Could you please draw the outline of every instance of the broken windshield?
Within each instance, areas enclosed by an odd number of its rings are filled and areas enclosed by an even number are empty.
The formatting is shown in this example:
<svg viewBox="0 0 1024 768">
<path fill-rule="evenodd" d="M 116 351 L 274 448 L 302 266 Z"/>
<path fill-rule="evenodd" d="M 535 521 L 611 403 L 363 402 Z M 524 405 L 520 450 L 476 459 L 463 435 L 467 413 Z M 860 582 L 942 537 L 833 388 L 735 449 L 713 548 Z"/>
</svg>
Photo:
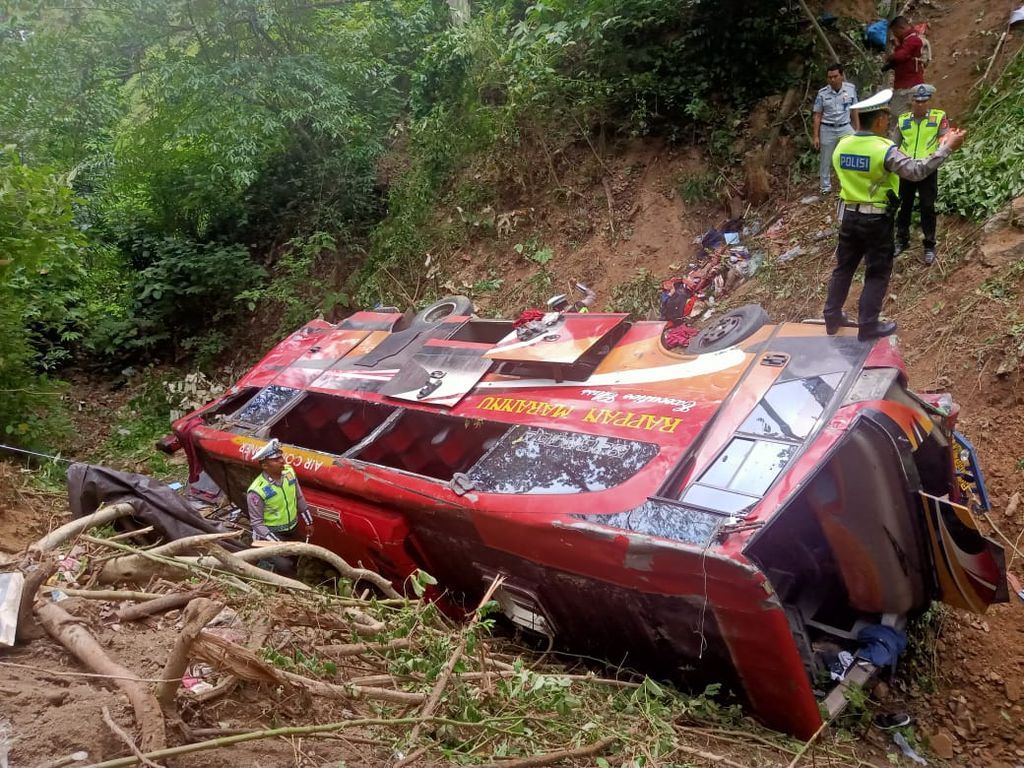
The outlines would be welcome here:
<svg viewBox="0 0 1024 768">
<path fill-rule="evenodd" d="M 482 491 L 505 494 L 563 494 L 602 491 L 620 484 L 639 472 L 658 452 L 658 445 L 609 437 L 531 427 L 516 426 L 502 437 L 491 451 L 480 460 L 468 473 L 474 487 Z"/>
</svg>

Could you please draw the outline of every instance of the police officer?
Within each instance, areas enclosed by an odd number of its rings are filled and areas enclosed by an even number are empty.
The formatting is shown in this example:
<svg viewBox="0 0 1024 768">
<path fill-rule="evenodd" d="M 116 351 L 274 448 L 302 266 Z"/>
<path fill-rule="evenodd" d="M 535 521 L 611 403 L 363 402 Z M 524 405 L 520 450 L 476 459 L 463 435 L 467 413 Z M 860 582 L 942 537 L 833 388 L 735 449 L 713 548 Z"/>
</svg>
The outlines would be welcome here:
<svg viewBox="0 0 1024 768">
<path fill-rule="evenodd" d="M 274 541 L 285 539 L 296 540 L 298 531 L 297 524 L 300 516 L 308 533 L 312 524 L 312 518 L 293 468 L 286 464 L 279 442 L 275 437 L 253 456 L 259 463 L 261 471 L 248 488 L 247 497 L 248 510 L 254 539 Z"/>
<path fill-rule="evenodd" d="M 924 159 L 937 150 L 942 137 L 948 132 L 949 126 L 945 113 L 937 109 L 929 109 L 928 104 L 937 89 L 927 84 L 921 84 L 912 90 L 911 110 L 899 115 L 897 125 L 900 138 L 900 148 L 903 153 L 915 159 Z M 936 256 L 936 219 L 935 204 L 938 192 L 938 170 L 918 182 L 901 179 L 899 187 L 900 207 L 896 222 L 896 240 L 895 251 L 898 255 L 909 247 L 911 219 L 916 196 L 920 195 L 921 226 L 923 233 L 923 245 L 922 262 L 927 265 L 933 264 Z"/>
<path fill-rule="evenodd" d="M 820 149 L 820 168 L 821 190 L 823 194 L 831 192 L 832 155 L 838 141 L 859 128 L 858 117 L 852 106 L 858 99 L 856 88 L 852 83 L 845 81 L 843 67 L 837 62 L 828 67 L 827 74 L 828 84 L 820 89 L 816 97 L 813 108 L 813 142 L 815 149 Z"/>
<path fill-rule="evenodd" d="M 832 160 L 841 185 L 840 227 L 836 266 L 831 276 L 824 311 L 826 332 L 831 336 L 844 326 L 858 326 L 858 339 L 864 341 L 893 334 L 897 327 L 895 322 L 878 320 L 888 286 L 894 257 L 893 220 L 899 179 L 919 182 L 935 171 L 951 153 L 963 144 L 965 132 L 958 129 L 949 130 L 941 139 L 935 152 L 922 160 L 907 157 L 887 136 L 891 116 L 887 108 L 892 96 L 892 89 L 885 89 L 876 95 L 851 106 L 859 112 L 861 130 L 840 140 Z M 859 322 L 854 324 L 846 316 L 843 309 L 855 271 L 863 258 L 865 265 L 865 281 L 859 304 Z"/>
</svg>

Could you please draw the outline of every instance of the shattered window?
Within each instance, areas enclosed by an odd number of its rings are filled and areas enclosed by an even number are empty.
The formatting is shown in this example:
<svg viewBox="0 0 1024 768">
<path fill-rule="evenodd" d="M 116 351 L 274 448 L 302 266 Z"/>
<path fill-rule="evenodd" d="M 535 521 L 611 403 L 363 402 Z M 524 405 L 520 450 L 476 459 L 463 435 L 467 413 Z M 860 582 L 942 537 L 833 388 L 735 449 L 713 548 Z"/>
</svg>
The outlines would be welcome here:
<svg viewBox="0 0 1024 768">
<path fill-rule="evenodd" d="M 798 448 L 793 444 L 734 437 L 714 462 L 703 474 L 698 481 L 687 489 L 682 497 L 683 501 L 709 509 L 728 514 L 738 514 L 756 503 L 778 477 Z"/>
<path fill-rule="evenodd" d="M 808 436 L 821 416 L 832 400 L 843 378 L 843 374 L 837 373 L 810 377 L 774 384 L 768 391 L 748 417 L 738 431 L 753 435 L 795 440 L 802 440 Z"/>
<path fill-rule="evenodd" d="M 658 445 L 609 437 L 531 427 L 517 426 L 504 435 L 489 453 L 473 466 L 468 474 L 475 488 L 485 492 L 508 494 L 565 494 L 602 491 L 620 484 L 639 472 L 658 452 Z"/>
<path fill-rule="evenodd" d="M 238 420 L 255 425 L 260 425 L 265 423 L 277 414 L 300 394 L 301 390 L 275 385 L 268 385 L 252 398 L 236 416 Z"/>
<path fill-rule="evenodd" d="M 588 515 L 577 515 L 580 519 L 615 528 L 670 539 L 697 546 L 704 546 L 709 543 L 725 520 L 721 515 L 685 507 L 677 502 L 656 498 L 650 498 L 634 509 L 609 515 L 592 514 Z"/>
</svg>

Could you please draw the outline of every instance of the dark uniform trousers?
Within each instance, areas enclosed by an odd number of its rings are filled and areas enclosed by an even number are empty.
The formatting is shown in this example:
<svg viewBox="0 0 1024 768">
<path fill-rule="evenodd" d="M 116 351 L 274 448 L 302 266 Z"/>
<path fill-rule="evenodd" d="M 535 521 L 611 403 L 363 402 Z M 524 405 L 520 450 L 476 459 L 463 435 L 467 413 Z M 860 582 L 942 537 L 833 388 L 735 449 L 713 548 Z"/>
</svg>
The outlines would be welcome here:
<svg viewBox="0 0 1024 768">
<path fill-rule="evenodd" d="M 867 328 L 878 321 L 887 290 L 894 259 L 893 220 L 890 215 L 845 211 L 840 229 L 837 253 L 837 264 L 831 276 L 824 312 L 825 319 L 839 319 L 855 273 L 862 259 L 865 263 L 865 281 L 859 304 L 859 325 Z"/>
<path fill-rule="evenodd" d="M 897 240 L 901 243 L 908 244 L 910 240 L 910 231 L 911 219 L 916 195 L 920 195 L 921 224 L 923 233 L 923 244 L 925 248 L 934 248 L 936 244 L 936 214 L 935 207 L 938 191 L 938 170 L 917 183 L 900 179 L 900 206 L 896 226 Z"/>
</svg>

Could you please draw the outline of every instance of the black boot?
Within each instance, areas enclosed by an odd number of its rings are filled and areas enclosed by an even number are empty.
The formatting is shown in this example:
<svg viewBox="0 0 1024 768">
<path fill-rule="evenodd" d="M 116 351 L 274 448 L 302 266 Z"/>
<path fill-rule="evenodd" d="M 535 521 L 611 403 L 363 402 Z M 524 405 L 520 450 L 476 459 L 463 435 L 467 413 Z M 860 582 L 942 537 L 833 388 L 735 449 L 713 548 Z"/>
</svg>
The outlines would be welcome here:
<svg viewBox="0 0 1024 768">
<path fill-rule="evenodd" d="M 895 333 L 897 329 L 897 323 L 894 321 L 879 321 L 868 325 L 863 325 L 859 326 L 858 337 L 859 341 L 866 341 L 891 335 Z"/>
<path fill-rule="evenodd" d="M 826 333 L 831 336 L 836 334 L 841 327 L 858 327 L 858 324 L 847 316 L 846 312 L 841 312 L 838 318 L 825 316 L 825 323 Z"/>
</svg>

